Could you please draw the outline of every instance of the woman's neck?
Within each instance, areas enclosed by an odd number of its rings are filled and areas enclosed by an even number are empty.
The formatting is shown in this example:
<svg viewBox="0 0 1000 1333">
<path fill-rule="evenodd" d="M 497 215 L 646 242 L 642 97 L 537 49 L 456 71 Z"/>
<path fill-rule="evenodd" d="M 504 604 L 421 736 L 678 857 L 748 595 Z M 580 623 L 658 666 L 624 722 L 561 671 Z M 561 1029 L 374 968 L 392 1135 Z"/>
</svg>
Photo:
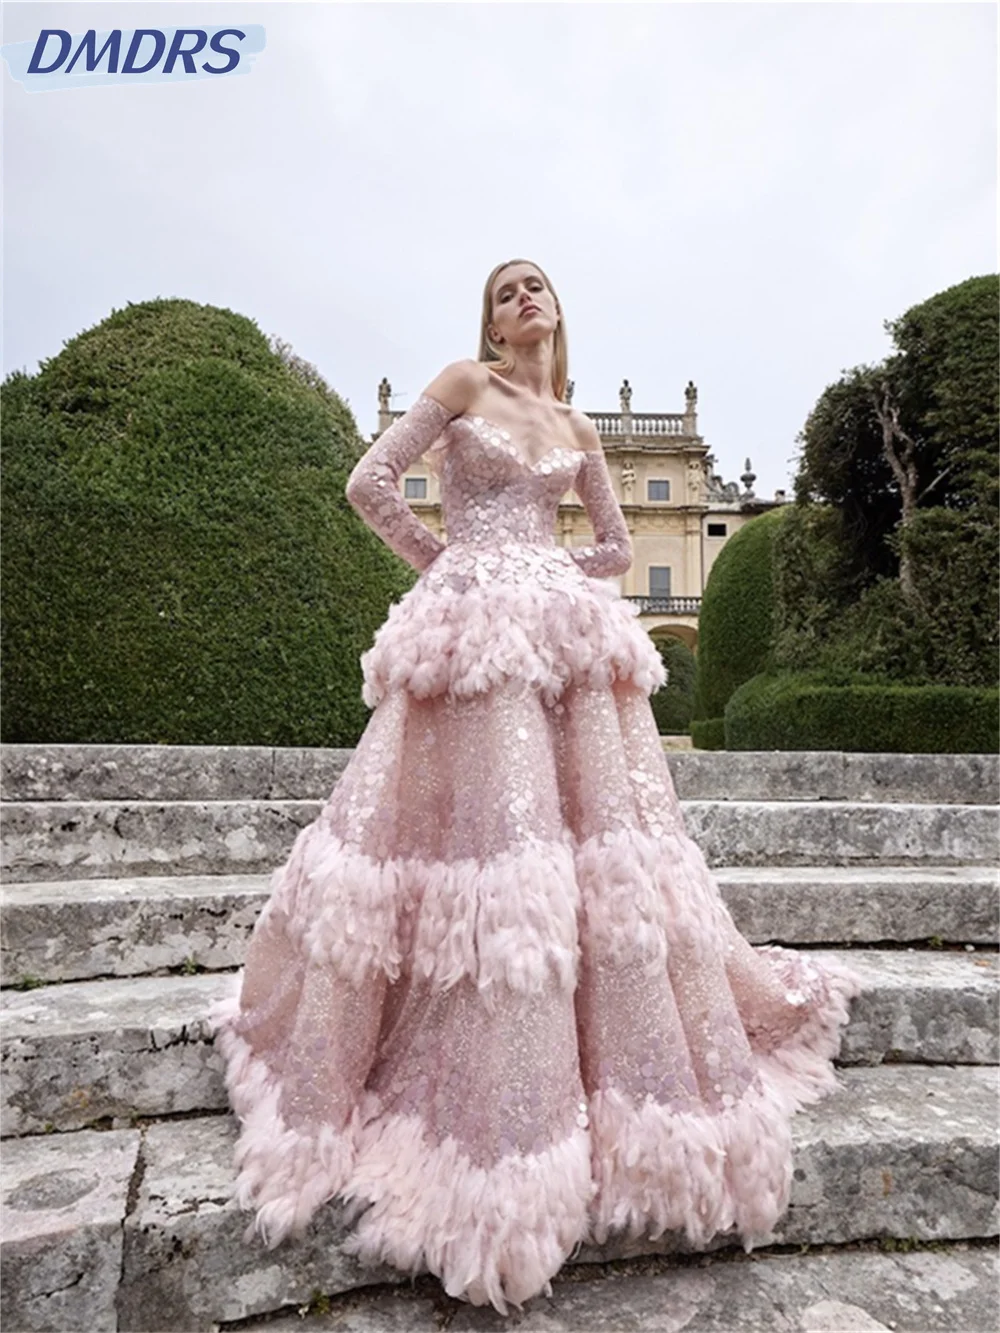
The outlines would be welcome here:
<svg viewBox="0 0 1000 1333">
<path fill-rule="evenodd" d="M 507 381 L 541 399 L 554 399 L 552 388 L 552 371 L 553 357 L 550 349 L 541 345 L 518 356 L 515 366 L 503 376 Z"/>
</svg>

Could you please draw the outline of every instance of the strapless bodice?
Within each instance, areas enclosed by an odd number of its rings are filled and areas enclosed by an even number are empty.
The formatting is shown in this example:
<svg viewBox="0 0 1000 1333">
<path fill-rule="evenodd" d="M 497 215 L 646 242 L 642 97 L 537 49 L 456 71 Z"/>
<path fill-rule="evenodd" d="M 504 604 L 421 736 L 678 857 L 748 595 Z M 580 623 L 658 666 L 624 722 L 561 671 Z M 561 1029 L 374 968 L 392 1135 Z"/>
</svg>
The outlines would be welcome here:
<svg viewBox="0 0 1000 1333">
<path fill-rule="evenodd" d="M 534 545 L 555 546 L 553 530 L 559 502 L 572 485 L 585 451 L 559 445 L 532 462 L 525 461 L 511 432 L 476 414 L 453 417 L 442 434 L 447 445 L 441 470 L 442 517 L 450 545 L 495 546 L 522 542 Z"/>
<path fill-rule="evenodd" d="M 464 699 L 516 678 L 553 704 L 570 682 L 604 688 L 615 680 L 628 680 L 648 693 L 665 683 L 666 671 L 656 647 L 640 625 L 638 605 L 623 598 L 605 576 L 622 574 L 631 564 L 631 537 L 613 492 L 603 452 L 556 445 L 534 460 L 526 458 L 512 432 L 474 412 L 453 416 L 437 401 L 423 395 L 409 413 L 386 431 L 356 468 L 348 486 L 348 496 L 391 547 L 422 571 L 414 586 L 394 605 L 362 660 L 365 702 L 374 708 L 388 692 L 403 687 L 418 699 L 444 694 Z M 401 472 L 422 457 L 433 463 L 439 476 L 445 543 L 423 526 L 398 493 Z M 559 545 L 554 531 L 560 502 L 571 488 L 579 496 L 596 533 L 592 547 Z"/>
</svg>

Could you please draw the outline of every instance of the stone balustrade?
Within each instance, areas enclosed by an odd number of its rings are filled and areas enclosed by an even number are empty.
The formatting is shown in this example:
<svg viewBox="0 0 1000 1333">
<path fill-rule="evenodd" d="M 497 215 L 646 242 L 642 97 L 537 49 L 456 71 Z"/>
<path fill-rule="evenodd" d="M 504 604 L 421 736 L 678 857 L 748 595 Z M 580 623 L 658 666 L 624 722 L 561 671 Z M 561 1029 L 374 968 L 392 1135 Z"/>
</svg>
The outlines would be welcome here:
<svg viewBox="0 0 1000 1333">
<path fill-rule="evenodd" d="M 691 420 L 683 414 L 665 413 L 587 413 L 604 440 L 627 439 L 658 439 L 693 435 L 694 431 Z"/>
<path fill-rule="evenodd" d="M 702 600 L 700 596 L 672 596 L 626 595 L 625 600 L 636 603 L 642 615 L 657 614 L 672 614 L 699 615 Z"/>
<path fill-rule="evenodd" d="M 603 440 L 654 440 L 692 436 L 695 431 L 691 418 L 679 413 L 585 413 L 594 423 Z M 403 410 L 394 410 L 387 414 L 390 422 L 394 422 L 406 414 Z"/>
</svg>

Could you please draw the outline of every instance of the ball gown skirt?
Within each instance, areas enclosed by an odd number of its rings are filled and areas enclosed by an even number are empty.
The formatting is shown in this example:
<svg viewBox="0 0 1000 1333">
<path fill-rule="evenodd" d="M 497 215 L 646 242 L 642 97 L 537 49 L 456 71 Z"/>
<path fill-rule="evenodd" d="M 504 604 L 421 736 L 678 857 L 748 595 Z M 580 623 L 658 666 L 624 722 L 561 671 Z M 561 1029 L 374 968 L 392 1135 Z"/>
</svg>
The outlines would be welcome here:
<svg viewBox="0 0 1000 1333">
<path fill-rule="evenodd" d="M 391 611 L 362 662 L 370 721 L 330 797 L 277 871 L 230 994 L 209 1011 L 239 1127 L 233 1193 L 268 1248 L 300 1235 L 324 1202 L 337 1199 L 351 1228 L 342 1246 L 363 1263 L 434 1272 L 449 1294 L 505 1312 L 541 1291 L 580 1242 L 681 1232 L 695 1248 L 733 1228 L 747 1249 L 769 1233 L 789 1203 L 792 1113 L 837 1086 L 832 1062 L 860 979 L 851 971 L 781 947 L 752 947 L 737 931 L 698 845 L 687 835 L 648 697 L 666 679 L 663 664 L 634 610 L 603 577 L 628 567 L 632 548 L 602 453 L 556 447 L 529 464 L 508 431 L 422 396 L 366 453 L 347 484 L 350 503 L 421 576 Z M 439 469 L 447 546 L 418 521 L 397 491 L 400 472 L 427 453 Z M 551 536 L 559 500 L 574 487 L 595 526 L 594 546 L 563 549 Z"/>
</svg>

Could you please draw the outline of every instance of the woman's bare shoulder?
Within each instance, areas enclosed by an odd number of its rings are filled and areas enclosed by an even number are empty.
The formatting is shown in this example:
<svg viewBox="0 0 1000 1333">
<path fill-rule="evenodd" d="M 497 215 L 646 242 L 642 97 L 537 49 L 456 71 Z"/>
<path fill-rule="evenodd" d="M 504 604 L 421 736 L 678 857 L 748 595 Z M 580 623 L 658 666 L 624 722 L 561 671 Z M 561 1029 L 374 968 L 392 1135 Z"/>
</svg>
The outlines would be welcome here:
<svg viewBox="0 0 1000 1333">
<path fill-rule="evenodd" d="M 577 440 L 579 447 L 589 452 L 601 451 L 603 447 L 599 433 L 592 419 L 584 413 L 574 408 L 569 415 L 569 421 Z"/>
<path fill-rule="evenodd" d="M 485 364 L 467 357 L 449 364 L 423 389 L 423 394 L 434 399 L 457 415 L 466 412 L 484 389 L 488 380 L 488 373 Z"/>
</svg>

